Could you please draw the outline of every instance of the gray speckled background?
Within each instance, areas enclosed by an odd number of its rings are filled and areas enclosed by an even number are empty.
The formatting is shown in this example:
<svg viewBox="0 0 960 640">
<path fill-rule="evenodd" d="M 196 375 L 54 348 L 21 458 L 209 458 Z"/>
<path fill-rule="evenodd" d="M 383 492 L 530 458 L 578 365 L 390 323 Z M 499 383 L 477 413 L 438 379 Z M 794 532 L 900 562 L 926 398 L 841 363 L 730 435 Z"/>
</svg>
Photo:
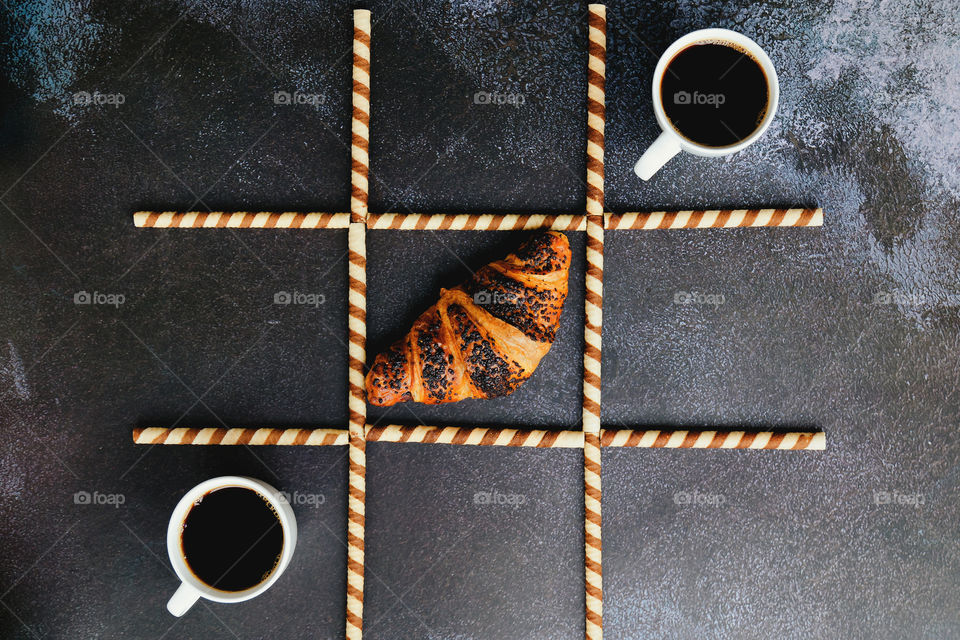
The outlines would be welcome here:
<svg viewBox="0 0 960 640">
<path fill-rule="evenodd" d="M 820 426 L 829 435 L 826 453 L 606 451 L 604 457 L 605 628 L 607 638 L 960 638 L 960 509 L 957 502 L 960 324 L 960 19 L 951 0 L 902 3 L 789 1 L 609 3 L 607 206 L 616 211 L 707 206 L 821 205 L 827 210 L 824 228 L 607 234 L 603 421 L 609 425 Z M 345 422 L 345 232 L 137 232 L 129 216 L 136 209 L 346 210 L 348 203 L 350 3 L 5 1 L 0 17 L 0 504 L 0 638 L 338 638 L 343 636 L 346 462 L 344 449 L 136 447 L 129 440 L 134 425 L 342 426 Z M 367 4 L 374 14 L 372 210 L 580 212 L 584 203 L 585 4 L 389 0 Z M 369 639 L 580 638 L 583 632 L 582 473 L 579 452 L 378 445 L 369 446 L 366 619 Z M 647 184 L 634 177 L 631 164 L 656 134 L 648 87 L 657 55 L 679 34 L 709 25 L 737 29 L 765 46 L 780 73 L 782 96 L 778 119 L 756 146 L 722 161 L 679 156 Z M 163 608 L 175 585 L 163 546 L 167 516 L 180 495 L 203 478 L 231 473 L 254 475 L 300 496 L 298 551 L 288 571 L 268 593 L 244 605 L 200 605 L 177 622 Z M 385 347 L 448 284 L 519 243 L 522 233 L 373 234 L 369 235 L 370 348 Z M 508 400 L 371 411 L 372 419 L 561 427 L 578 424 L 582 288 L 574 286 L 555 347 L 528 384 Z M 318 307 L 272 305 L 281 290 L 324 294 Z M 79 290 L 126 296 L 120 307 L 73 304 Z M 125 96 L 120 106 L 74 104 L 78 91 Z M 478 91 L 524 96 L 521 106 L 474 104 Z M 273 91 L 318 95 L 315 105 L 274 105 Z M 512 495 L 517 506 L 478 506 L 479 491 Z M 583 237 L 574 233 L 574 283 L 582 281 Z M 675 304 L 679 292 L 704 294 L 723 304 Z M 75 504 L 83 490 L 124 504 Z"/>
</svg>

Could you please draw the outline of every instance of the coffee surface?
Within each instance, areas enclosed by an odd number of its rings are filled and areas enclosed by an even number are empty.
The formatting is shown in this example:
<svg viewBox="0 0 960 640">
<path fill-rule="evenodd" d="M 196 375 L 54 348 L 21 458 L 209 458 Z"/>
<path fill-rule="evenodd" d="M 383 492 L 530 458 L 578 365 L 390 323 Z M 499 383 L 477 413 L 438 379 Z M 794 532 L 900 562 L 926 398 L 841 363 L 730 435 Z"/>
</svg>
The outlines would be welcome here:
<svg viewBox="0 0 960 640">
<path fill-rule="evenodd" d="M 767 112 L 769 97 L 768 81 L 758 62 L 747 53 L 731 45 L 712 43 L 690 45 L 677 53 L 667 66 L 661 82 L 661 98 L 666 116 L 681 135 L 693 142 L 703 146 L 722 147 L 733 145 L 747 138 L 760 126 Z"/>
<path fill-rule="evenodd" d="M 225 487 L 208 492 L 190 509 L 184 523 L 181 539 L 182 550 L 188 566 L 201 581 L 217 589 L 225 591 L 242 591 L 257 585 L 267 579 L 279 560 L 283 547 L 283 531 L 277 514 L 262 495 L 253 490 L 240 487 Z"/>
</svg>

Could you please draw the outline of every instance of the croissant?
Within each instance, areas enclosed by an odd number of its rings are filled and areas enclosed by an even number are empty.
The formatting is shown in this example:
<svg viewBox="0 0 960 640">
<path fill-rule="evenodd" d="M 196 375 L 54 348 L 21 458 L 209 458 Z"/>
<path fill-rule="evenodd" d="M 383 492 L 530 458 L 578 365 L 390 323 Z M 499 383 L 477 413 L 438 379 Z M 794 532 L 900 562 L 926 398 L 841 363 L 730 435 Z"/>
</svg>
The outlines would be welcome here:
<svg viewBox="0 0 960 640">
<path fill-rule="evenodd" d="M 385 406 L 408 401 L 437 404 L 472 398 L 493 398 L 510 394 L 529 378 L 553 343 L 567 292 L 571 254 L 567 237 L 559 232 L 541 232 L 532 237 L 512 255 L 484 266 L 469 281 L 450 289 L 441 289 L 439 301 L 417 318 L 407 335 L 376 357 L 365 379 L 367 398 L 372 405 Z"/>
</svg>

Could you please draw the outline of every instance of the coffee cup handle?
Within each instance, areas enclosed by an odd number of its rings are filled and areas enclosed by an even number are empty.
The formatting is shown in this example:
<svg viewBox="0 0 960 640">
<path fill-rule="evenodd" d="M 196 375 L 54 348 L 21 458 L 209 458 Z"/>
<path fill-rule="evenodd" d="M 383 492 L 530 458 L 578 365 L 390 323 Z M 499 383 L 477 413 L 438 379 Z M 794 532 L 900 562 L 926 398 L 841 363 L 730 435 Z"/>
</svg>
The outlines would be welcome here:
<svg viewBox="0 0 960 640">
<path fill-rule="evenodd" d="M 200 592 L 183 582 L 167 603 L 167 608 L 170 613 L 178 617 L 183 616 L 196 602 L 201 596 Z"/>
<path fill-rule="evenodd" d="M 643 154 L 635 165 L 634 171 L 642 180 L 648 180 L 670 160 L 681 151 L 681 146 L 676 136 L 663 131 L 654 142 Z"/>
</svg>

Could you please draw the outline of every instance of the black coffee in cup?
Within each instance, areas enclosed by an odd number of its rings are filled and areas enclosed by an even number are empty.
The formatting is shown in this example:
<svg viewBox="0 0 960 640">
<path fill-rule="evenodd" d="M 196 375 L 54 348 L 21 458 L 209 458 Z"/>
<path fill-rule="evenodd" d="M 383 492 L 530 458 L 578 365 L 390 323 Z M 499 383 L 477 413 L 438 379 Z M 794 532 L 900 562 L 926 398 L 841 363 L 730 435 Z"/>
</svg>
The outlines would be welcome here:
<svg viewBox="0 0 960 640">
<path fill-rule="evenodd" d="M 759 62 L 742 49 L 730 43 L 716 42 L 705 42 L 691 45 L 678 52 L 667 65 L 661 81 L 661 100 L 666 116 L 676 131 L 691 142 L 706 147 L 727 147 L 741 142 L 757 130 L 763 122 L 769 105 L 769 82 Z"/>
<path fill-rule="evenodd" d="M 279 561 L 283 550 L 284 536 L 279 517 L 271 504 L 260 493 L 244 487 L 228 486 L 209 491 L 191 507 L 184 522 L 181 535 L 181 550 L 188 566 L 195 576 L 208 585 L 221 591 L 236 592 L 252 588 L 269 578 Z"/>
</svg>

